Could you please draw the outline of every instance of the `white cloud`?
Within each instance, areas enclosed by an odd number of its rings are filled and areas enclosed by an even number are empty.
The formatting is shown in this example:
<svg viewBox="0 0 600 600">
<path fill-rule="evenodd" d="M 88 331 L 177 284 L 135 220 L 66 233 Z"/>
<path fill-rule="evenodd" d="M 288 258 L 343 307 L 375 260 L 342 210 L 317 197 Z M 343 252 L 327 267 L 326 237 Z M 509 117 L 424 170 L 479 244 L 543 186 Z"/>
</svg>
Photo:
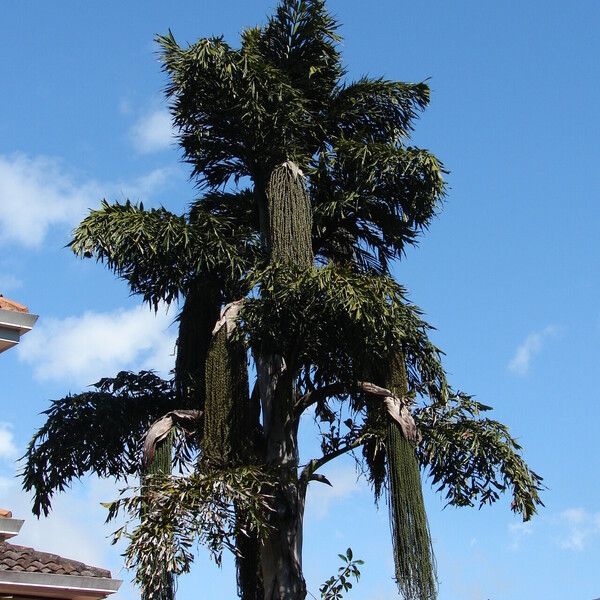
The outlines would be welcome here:
<svg viewBox="0 0 600 600">
<path fill-rule="evenodd" d="M 329 469 L 325 475 L 332 485 L 331 487 L 325 484 L 316 481 L 310 483 L 307 495 L 307 510 L 318 519 L 325 518 L 329 513 L 333 505 L 349 496 L 358 493 L 361 489 L 357 480 L 357 475 L 355 467 L 345 466 Z"/>
<path fill-rule="evenodd" d="M 12 428 L 11 424 L 4 423 L 0 423 L 0 458 L 5 459 L 15 459 L 18 455 L 18 451 L 14 443 Z"/>
<path fill-rule="evenodd" d="M 18 349 L 19 358 L 33 366 L 35 377 L 41 380 L 58 380 L 80 385 L 88 385 L 103 377 L 121 370 L 154 369 L 164 375 L 173 367 L 175 336 L 167 330 L 173 319 L 173 314 L 167 314 L 162 306 L 156 314 L 144 305 L 127 310 L 121 309 L 110 312 L 87 312 L 79 316 L 73 316 L 62 319 L 43 319 L 24 340 Z"/>
<path fill-rule="evenodd" d="M 9 242 L 16 242 L 26 247 L 36 247 L 41 243 L 49 227 L 58 224 L 74 223 L 82 215 L 85 208 L 94 199 L 96 203 L 101 194 L 98 186 L 93 182 L 77 184 L 64 171 L 57 160 L 44 157 L 29 158 L 19 154 L 11 156 L 0 156 L 0 241 Z"/>
<path fill-rule="evenodd" d="M 15 276 L 11 274 L 5 274 L 0 276 L 0 293 L 11 291 L 22 287 L 23 282 Z"/>
<path fill-rule="evenodd" d="M 168 111 L 164 109 L 160 109 L 148 113 L 141 117 L 130 129 L 130 137 L 134 147 L 139 153 L 146 154 L 163 150 L 169 148 L 175 140 L 171 117 Z"/>
<path fill-rule="evenodd" d="M 40 156 L 30 157 L 20 154 L 8 155 L 0 155 L 0 243 L 15 243 L 28 248 L 36 248 L 41 245 L 50 228 L 58 226 L 69 228 L 76 224 L 84 215 L 88 208 L 97 206 L 101 198 L 121 197 L 144 198 L 154 193 L 164 185 L 173 169 L 158 169 L 137 179 L 127 182 L 100 183 L 92 179 L 81 181 L 66 170 L 64 166 L 58 159 Z"/>
<path fill-rule="evenodd" d="M 513 357 L 508 364 L 508 370 L 517 375 L 524 376 L 529 372 L 531 362 L 534 356 L 540 352 L 545 342 L 550 338 L 554 336 L 558 333 L 558 327 L 551 325 L 540 331 L 529 334 L 525 339 L 518 347 Z"/>
<path fill-rule="evenodd" d="M 564 532 L 560 540 L 560 546 L 564 549 L 579 551 L 584 550 L 593 537 L 600 536 L 600 512 L 593 513 L 581 508 L 572 508 L 564 511 L 559 514 L 559 521 L 564 528 Z"/>
<path fill-rule="evenodd" d="M 148 173 L 139 177 L 132 181 L 118 186 L 122 196 L 127 197 L 133 200 L 143 199 L 151 196 L 164 187 L 168 180 L 175 175 L 176 169 L 169 167 L 153 169 Z"/>
</svg>

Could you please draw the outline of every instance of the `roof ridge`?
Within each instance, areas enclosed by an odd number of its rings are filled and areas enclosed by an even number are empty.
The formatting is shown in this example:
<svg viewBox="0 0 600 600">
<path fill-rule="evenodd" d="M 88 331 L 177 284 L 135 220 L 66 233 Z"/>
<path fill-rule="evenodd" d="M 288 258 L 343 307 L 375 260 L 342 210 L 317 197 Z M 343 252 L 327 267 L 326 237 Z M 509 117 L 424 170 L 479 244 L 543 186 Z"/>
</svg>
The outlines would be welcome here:
<svg viewBox="0 0 600 600">
<path fill-rule="evenodd" d="M 5 542 L 0 542 L 0 571 L 4 570 L 38 572 L 44 572 L 69 575 L 85 575 L 95 577 L 112 578 L 110 571 L 50 552 L 39 551 L 30 547 Z"/>
<path fill-rule="evenodd" d="M 0 295 L 0 309 L 11 310 L 17 312 L 28 313 L 29 311 L 27 307 L 19 303 L 4 297 L 1 293 Z"/>
</svg>

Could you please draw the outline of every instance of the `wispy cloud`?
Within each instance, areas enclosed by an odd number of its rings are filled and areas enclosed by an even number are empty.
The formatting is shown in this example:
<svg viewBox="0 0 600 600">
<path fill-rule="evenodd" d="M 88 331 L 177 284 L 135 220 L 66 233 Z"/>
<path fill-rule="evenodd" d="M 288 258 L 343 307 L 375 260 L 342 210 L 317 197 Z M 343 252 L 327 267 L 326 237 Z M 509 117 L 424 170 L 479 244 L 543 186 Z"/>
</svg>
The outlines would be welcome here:
<svg viewBox="0 0 600 600">
<path fill-rule="evenodd" d="M 20 279 L 13 275 L 9 274 L 0 275 L 0 293 L 12 291 L 17 289 L 21 287 L 23 283 Z"/>
<path fill-rule="evenodd" d="M 0 423 L 0 459 L 6 459 L 10 460 L 16 458 L 18 455 L 18 451 L 14 441 L 12 426 L 7 423 Z"/>
<path fill-rule="evenodd" d="M 513 523 L 509 524 L 509 534 L 511 539 L 510 548 L 513 550 L 518 550 L 521 546 L 524 541 L 532 535 L 533 531 L 533 527 L 531 522 L 521 522 L 517 523 Z"/>
<path fill-rule="evenodd" d="M 546 341 L 557 334 L 559 330 L 555 325 L 550 325 L 538 332 L 534 332 L 528 335 L 525 339 L 518 347 L 508 365 L 509 371 L 517 375 L 522 376 L 526 375 L 529 371 L 532 360 L 541 350 Z"/>
<path fill-rule="evenodd" d="M 560 546 L 565 549 L 569 550 L 580 551 L 584 550 L 593 538 L 600 536 L 600 512 L 593 513 L 579 507 L 567 509 L 559 514 L 559 522 L 562 526 L 564 531 L 560 539 Z"/>
<path fill-rule="evenodd" d="M 307 496 L 307 510 L 318 519 L 325 518 L 329 513 L 332 507 L 337 503 L 351 495 L 358 493 L 361 489 L 357 480 L 356 470 L 352 467 L 348 466 L 340 466 L 329 469 L 325 475 L 332 485 L 331 487 L 325 484 L 318 482 L 313 482 L 310 484 Z"/>
<path fill-rule="evenodd" d="M 165 375 L 173 367 L 174 359 L 175 335 L 167 330 L 174 317 L 161 308 L 156 314 L 144 305 L 127 310 L 121 309 L 110 312 L 87 312 L 79 316 L 73 316 L 63 319 L 45 319 L 26 337 L 18 349 L 20 359 L 32 365 L 37 379 L 44 380 L 57 380 L 79 385 L 88 385 L 119 370 L 153 369 Z"/>
<path fill-rule="evenodd" d="M 61 161 L 55 158 L 40 156 L 31 157 L 22 154 L 0 155 L 0 243 L 17 244 L 27 248 L 36 248 L 41 246 L 51 227 L 70 227 L 77 223 L 90 207 L 97 206 L 101 198 L 122 197 L 126 196 L 137 199 L 147 198 L 164 186 L 172 173 L 172 169 L 157 169 L 129 182 L 99 182 L 93 179 L 84 180 L 72 174 Z"/>
<path fill-rule="evenodd" d="M 132 144 L 137 151 L 142 154 L 146 154 L 164 150 L 170 147 L 175 140 L 171 117 L 168 111 L 164 109 L 159 109 L 148 113 L 141 117 L 131 128 L 129 133 Z"/>
</svg>

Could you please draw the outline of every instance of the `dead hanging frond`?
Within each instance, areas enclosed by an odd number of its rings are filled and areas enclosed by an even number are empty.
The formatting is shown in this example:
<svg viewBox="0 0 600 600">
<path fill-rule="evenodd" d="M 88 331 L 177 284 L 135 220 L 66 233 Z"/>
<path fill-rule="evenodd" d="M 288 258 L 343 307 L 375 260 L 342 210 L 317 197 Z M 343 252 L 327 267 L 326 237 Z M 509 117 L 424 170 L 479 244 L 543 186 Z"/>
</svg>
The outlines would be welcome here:
<svg viewBox="0 0 600 600">
<path fill-rule="evenodd" d="M 144 439 L 143 458 L 144 467 L 152 464 L 157 449 L 162 442 L 173 432 L 174 428 L 179 428 L 188 436 L 194 435 L 197 431 L 201 422 L 202 412 L 198 410 L 175 410 L 168 413 L 152 424 Z"/>
<path fill-rule="evenodd" d="M 267 185 L 267 191 L 269 222 L 269 242 L 272 262 L 296 266 L 302 268 L 307 268 L 313 265 L 312 234 L 312 212 L 310 199 L 304 181 L 304 176 L 298 167 L 291 161 L 287 161 L 274 169 Z"/>
<path fill-rule="evenodd" d="M 208 349 L 211 343 L 213 326 L 219 317 L 221 301 L 221 294 L 216 283 L 206 278 L 201 278 L 192 283 L 188 289 L 182 309 L 178 317 L 179 325 L 179 331 L 177 343 L 177 354 L 175 368 L 175 386 L 177 395 L 180 401 L 185 400 L 187 405 L 191 405 L 200 410 L 203 410 L 205 386 L 205 366 Z"/>
<path fill-rule="evenodd" d="M 434 600 L 437 596 L 437 584 L 435 572 L 435 563 L 428 522 L 423 498 L 421 477 L 419 464 L 416 456 L 415 439 L 410 440 L 397 420 L 388 418 L 385 445 L 387 461 L 387 477 L 388 499 L 395 564 L 395 574 L 400 593 L 405 600 Z M 386 385 L 393 393 L 395 397 L 407 397 L 408 388 L 403 356 L 399 355 L 392 360 L 386 375 Z"/>
</svg>

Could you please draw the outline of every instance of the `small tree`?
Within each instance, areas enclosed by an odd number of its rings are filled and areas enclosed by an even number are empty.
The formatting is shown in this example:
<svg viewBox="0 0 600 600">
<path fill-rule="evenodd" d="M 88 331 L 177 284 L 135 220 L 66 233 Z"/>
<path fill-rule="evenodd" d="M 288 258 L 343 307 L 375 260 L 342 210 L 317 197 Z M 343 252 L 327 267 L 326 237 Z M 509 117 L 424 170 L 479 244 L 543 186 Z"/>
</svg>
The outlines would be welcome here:
<svg viewBox="0 0 600 600">
<path fill-rule="evenodd" d="M 512 489 L 513 510 L 529 520 L 539 503 L 540 477 L 528 469 L 506 427 L 481 415 L 490 408 L 450 388 L 440 361 L 440 352 L 428 339 L 429 328 L 389 269 L 433 218 L 444 196 L 443 166 L 430 152 L 408 145 L 413 120 L 429 101 L 428 86 L 370 78 L 346 82 L 338 47 L 337 25 L 321 0 L 282 0 L 266 26 L 244 30 L 238 50 L 218 36 L 181 48 L 171 33 L 158 39 L 169 84 L 166 92 L 184 156 L 203 195 L 184 216 L 132 204 L 104 203 L 79 225 L 70 246 L 77 255 L 101 260 L 151 305 L 181 301 L 176 365 L 172 382 L 148 373 L 124 373 L 97 383 L 95 390 L 55 401 L 47 412 L 48 420 L 29 445 L 24 471 L 24 488 L 35 492 L 34 513 L 49 512 L 53 494 L 87 472 L 118 479 L 142 475 L 139 491 L 111 505 L 110 517 L 123 508 L 140 519 L 129 536 L 128 558 L 147 597 L 169 597 L 171 576 L 190 570 L 193 542 L 203 542 L 218 562 L 225 548 L 236 554 L 239 596 L 247 600 L 300 600 L 307 595 L 302 569 L 302 534 L 306 494 L 311 482 L 327 483 L 318 470 L 345 453 L 355 452 L 378 501 L 384 491 L 389 505 L 397 582 L 404 599 L 426 600 L 436 597 L 434 562 L 422 494 L 420 468 L 424 469 L 452 506 L 493 503 L 506 488 Z M 297 429 L 302 414 L 312 407 L 321 426 L 322 454 L 300 468 Z M 172 464 L 183 465 L 183 475 L 169 476 Z"/>
</svg>

